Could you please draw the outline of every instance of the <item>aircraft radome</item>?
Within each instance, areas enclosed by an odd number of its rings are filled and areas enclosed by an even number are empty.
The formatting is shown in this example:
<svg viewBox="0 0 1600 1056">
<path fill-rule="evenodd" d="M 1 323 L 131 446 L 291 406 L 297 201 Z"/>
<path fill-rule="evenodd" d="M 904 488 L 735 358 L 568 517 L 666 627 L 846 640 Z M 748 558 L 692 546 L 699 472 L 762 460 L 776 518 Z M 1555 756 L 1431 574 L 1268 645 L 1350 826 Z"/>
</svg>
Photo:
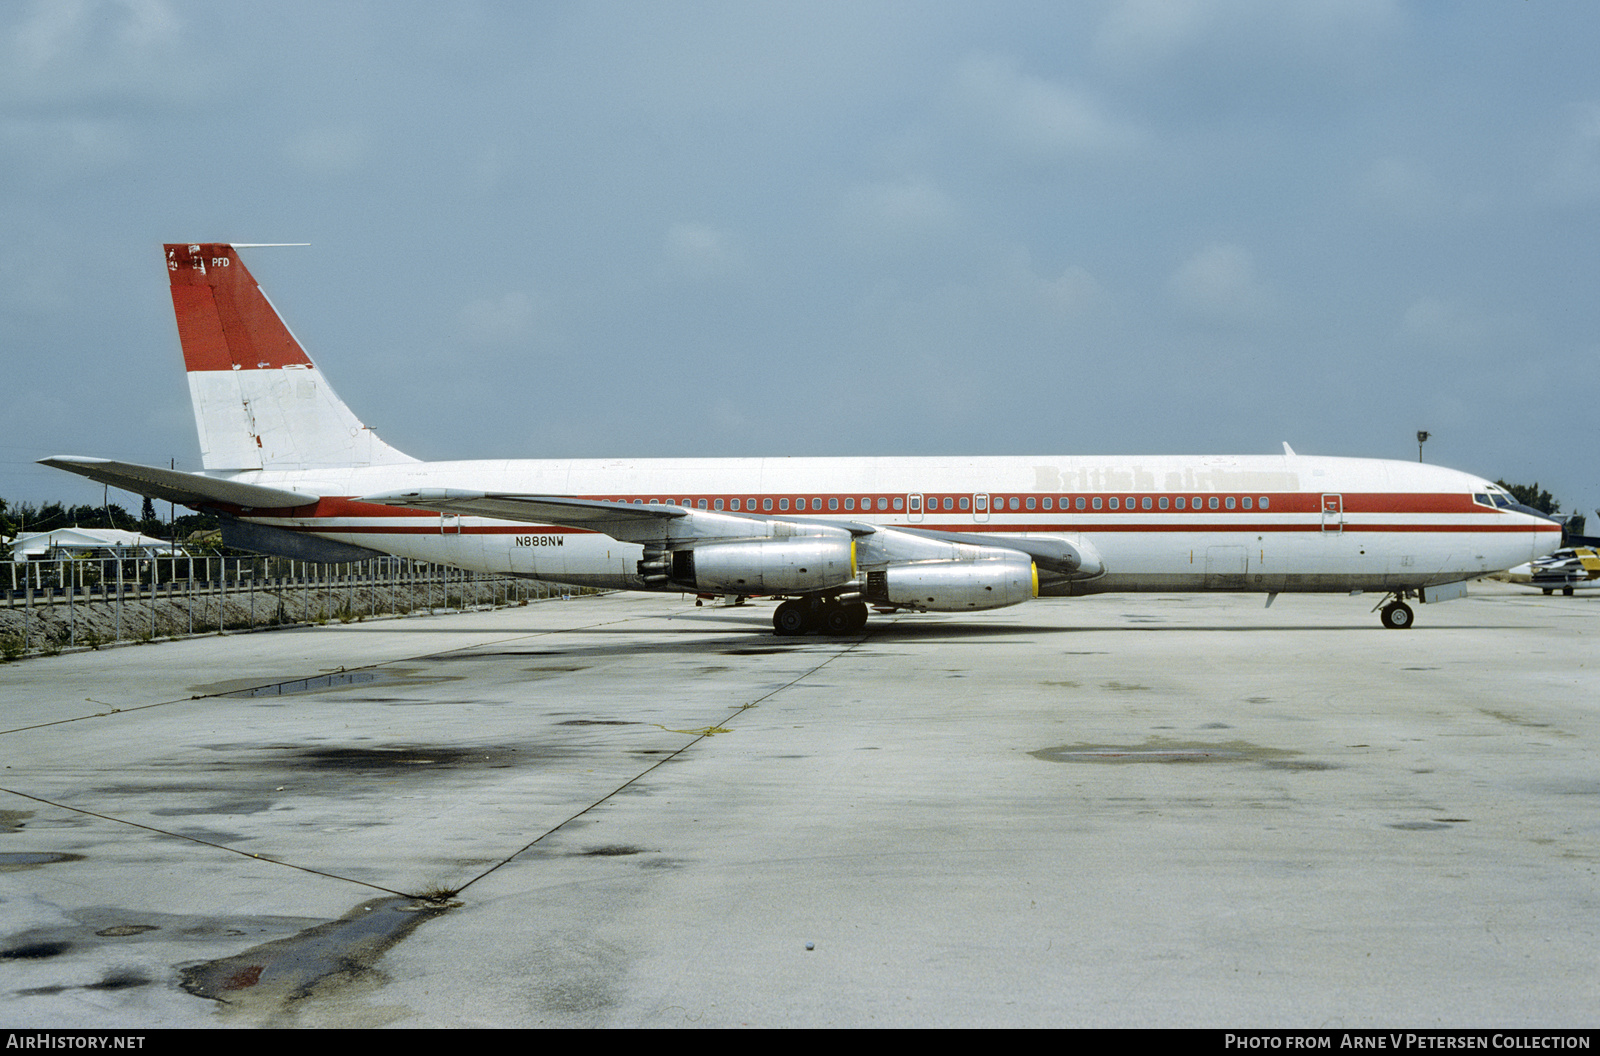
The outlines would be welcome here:
<svg viewBox="0 0 1600 1056">
<path fill-rule="evenodd" d="M 974 612 L 1042 598 L 1129 591 L 1266 593 L 1301 592 L 1382 593 L 1382 624 L 1403 629 L 1414 620 L 1408 598 L 1429 602 L 1461 596 L 1465 581 L 1538 558 L 1558 547 L 1561 528 L 1482 477 L 1413 462 L 1296 455 L 1172 456 L 895 457 L 418 461 L 383 442 L 339 399 L 253 280 L 231 243 L 166 245 L 165 259 L 205 468 L 198 474 L 96 458 L 59 455 L 42 463 L 148 496 L 216 513 L 229 546 L 317 561 L 346 561 L 387 554 L 479 571 L 604 588 L 780 599 L 772 619 L 778 634 L 853 634 L 865 625 L 869 609 Z"/>
</svg>

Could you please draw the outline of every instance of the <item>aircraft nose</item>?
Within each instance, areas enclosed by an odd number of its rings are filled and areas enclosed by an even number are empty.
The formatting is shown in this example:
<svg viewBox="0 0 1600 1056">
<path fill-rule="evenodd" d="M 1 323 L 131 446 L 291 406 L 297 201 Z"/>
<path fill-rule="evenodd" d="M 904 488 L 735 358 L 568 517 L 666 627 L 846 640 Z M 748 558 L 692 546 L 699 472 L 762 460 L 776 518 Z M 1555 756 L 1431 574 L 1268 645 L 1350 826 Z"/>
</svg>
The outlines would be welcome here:
<svg viewBox="0 0 1600 1056">
<path fill-rule="evenodd" d="M 1565 523 L 1560 519 L 1528 506 L 1517 503 L 1510 503 L 1505 508 L 1553 523 L 1563 525 Z"/>
<path fill-rule="evenodd" d="M 1532 558 L 1536 559 L 1554 552 L 1562 546 L 1565 533 L 1564 521 L 1522 504 L 1512 503 L 1505 508 L 1535 519 L 1546 524 L 1558 526 L 1562 531 L 1551 533 L 1541 525 L 1534 525 L 1532 553 Z"/>
</svg>

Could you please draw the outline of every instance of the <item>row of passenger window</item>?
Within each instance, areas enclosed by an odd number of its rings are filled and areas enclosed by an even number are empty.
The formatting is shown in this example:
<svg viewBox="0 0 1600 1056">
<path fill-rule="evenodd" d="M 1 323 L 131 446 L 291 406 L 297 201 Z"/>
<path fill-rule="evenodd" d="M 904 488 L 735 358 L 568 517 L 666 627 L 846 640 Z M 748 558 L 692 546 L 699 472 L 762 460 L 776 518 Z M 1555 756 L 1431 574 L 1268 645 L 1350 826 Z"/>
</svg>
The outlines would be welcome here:
<svg viewBox="0 0 1600 1056">
<path fill-rule="evenodd" d="M 726 500 L 719 498 L 710 501 L 709 507 L 718 511 L 758 512 L 758 500 L 752 497 L 747 499 L 735 498 Z M 673 498 L 653 499 L 631 499 L 632 504 L 679 505 L 708 510 L 708 499 L 685 498 L 680 501 Z M 791 512 L 791 499 L 787 497 L 759 499 L 760 512 Z M 797 497 L 792 500 L 792 511 L 805 512 L 808 508 L 813 512 L 821 512 L 824 508 L 824 499 L 817 497 Z M 831 497 L 826 500 L 827 510 L 837 512 L 843 506 L 843 510 L 852 512 L 858 510 L 855 497 Z M 880 511 L 890 511 L 891 498 L 878 496 L 876 509 Z M 860 510 L 865 513 L 873 509 L 873 497 L 861 497 Z M 905 509 L 905 497 L 893 497 L 892 510 L 901 511 Z M 962 509 L 968 508 L 967 500 L 963 499 Z M 622 499 L 616 501 L 627 502 L 631 500 Z"/>
<path fill-rule="evenodd" d="M 1270 497 L 1231 496 L 1156 497 L 1153 501 L 1151 496 L 1103 497 L 1061 499 L 1060 508 L 1066 510 L 1070 501 L 1074 510 L 1094 509 L 1124 510 L 1201 510 L 1270 509 Z M 1010 510 L 1018 509 L 1017 498 L 1008 499 Z M 1034 499 L 1026 499 L 1026 509 L 1034 509 Z M 1051 509 L 1051 499 L 1042 499 L 1044 509 Z"/>
<path fill-rule="evenodd" d="M 862 496 L 859 501 L 860 512 L 880 511 L 904 511 L 908 504 L 912 513 L 931 512 L 975 509 L 980 513 L 987 513 L 992 502 L 994 511 L 1111 510 L 1235 510 L 1270 509 L 1270 499 L 1266 496 L 1125 496 L 1061 497 L 1057 508 L 1055 497 L 984 495 L 974 496 Z M 759 512 L 823 512 L 825 500 L 827 511 L 857 511 L 857 498 L 853 497 L 796 497 L 792 500 L 788 497 L 759 499 Z M 758 499 L 752 497 L 711 500 L 683 498 L 680 505 L 691 508 L 758 512 Z M 648 499 L 650 505 L 679 505 L 678 499 Z M 644 504 L 646 500 L 635 498 L 632 504 Z"/>
</svg>

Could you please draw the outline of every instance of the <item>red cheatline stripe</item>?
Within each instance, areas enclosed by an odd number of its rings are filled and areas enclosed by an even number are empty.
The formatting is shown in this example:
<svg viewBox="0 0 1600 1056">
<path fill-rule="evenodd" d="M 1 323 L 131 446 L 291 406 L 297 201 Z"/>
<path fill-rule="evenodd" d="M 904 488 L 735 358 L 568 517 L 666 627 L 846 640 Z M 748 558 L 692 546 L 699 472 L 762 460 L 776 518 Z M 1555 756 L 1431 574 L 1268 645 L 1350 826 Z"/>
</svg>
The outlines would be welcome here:
<svg viewBox="0 0 1600 1056">
<path fill-rule="evenodd" d="M 803 496 L 806 509 L 779 510 L 779 500 L 787 498 L 794 504 L 802 496 L 790 492 L 761 494 L 675 495 L 580 495 L 573 498 L 636 505 L 664 505 L 668 496 L 677 504 L 698 507 L 703 500 L 709 512 L 735 512 L 747 514 L 833 517 L 907 514 L 906 509 L 877 509 L 877 498 L 905 501 L 907 493 L 869 493 L 857 492 Z M 1001 509 L 1011 495 L 991 492 L 992 506 L 988 513 L 976 514 L 969 510 L 943 510 L 925 506 L 920 516 L 1013 517 L 1093 516 L 1113 519 L 1093 530 L 1126 530 L 1123 517 L 1182 518 L 1203 515 L 1228 519 L 1269 515 L 1322 515 L 1321 493 L 1250 494 L 1255 503 L 1265 496 L 1270 502 L 1265 509 L 1142 509 Z M 1343 493 L 1341 508 L 1344 517 L 1366 514 L 1447 514 L 1510 515 L 1473 502 L 1469 495 L 1449 493 Z M 302 516 L 323 517 L 438 517 L 438 512 L 362 503 L 351 497 L 324 497 Z M 287 510 L 255 510 L 252 515 L 293 516 Z M 1083 496 L 1093 498 L 1126 500 L 1127 492 Z M 1051 526 L 1016 530 L 1089 530 L 1082 526 L 1064 528 Z M 844 499 L 860 500 L 860 510 L 847 510 L 842 507 Z M 1178 521 L 1178 527 L 1137 530 L 1191 530 L 1187 522 Z M 743 507 L 737 511 L 726 508 L 736 496 Z M 943 498 L 945 493 L 921 493 L 930 501 Z M 766 499 L 774 500 L 771 511 L 757 506 Z M 811 509 L 812 499 L 820 499 L 823 509 Z M 829 500 L 839 500 L 839 509 L 827 509 Z M 1056 496 L 1062 502 L 1075 500 L 1075 495 Z M 716 501 L 724 501 L 724 510 L 713 510 Z M 1262 530 L 1301 530 L 1271 527 Z M 959 527 L 946 530 L 959 530 L 968 524 L 964 520 Z M 1178 497 L 1176 493 L 1164 493 L 1169 499 Z M 1192 493 L 1183 493 L 1186 499 L 1197 497 Z M 1133 497 L 1143 500 L 1144 494 L 1134 493 Z M 1198 496 L 1210 500 L 1209 492 Z M 1235 500 L 1245 497 L 1234 492 Z M 1520 527 L 1503 530 L 1527 530 Z"/>
<path fill-rule="evenodd" d="M 954 525 L 908 524 L 901 523 L 881 526 L 959 533 L 981 534 L 1033 533 L 1044 534 L 1104 534 L 1173 533 L 1250 534 L 1297 532 L 1323 534 L 1319 524 L 1286 525 L 1214 524 L 1097 524 L 1075 525 L 997 524 L 993 523 Z M 529 524 L 453 525 L 444 533 L 436 522 L 428 526 L 338 525 L 274 525 L 287 529 L 323 534 L 464 535 L 599 534 L 588 530 L 562 526 L 544 526 Z M 1346 524 L 1341 527 L 1343 532 L 1383 533 L 1473 533 L 1560 532 L 1557 524 L 1548 528 L 1538 525 L 1390 524 Z M 1334 529 L 1325 534 L 1341 534 Z"/>
</svg>

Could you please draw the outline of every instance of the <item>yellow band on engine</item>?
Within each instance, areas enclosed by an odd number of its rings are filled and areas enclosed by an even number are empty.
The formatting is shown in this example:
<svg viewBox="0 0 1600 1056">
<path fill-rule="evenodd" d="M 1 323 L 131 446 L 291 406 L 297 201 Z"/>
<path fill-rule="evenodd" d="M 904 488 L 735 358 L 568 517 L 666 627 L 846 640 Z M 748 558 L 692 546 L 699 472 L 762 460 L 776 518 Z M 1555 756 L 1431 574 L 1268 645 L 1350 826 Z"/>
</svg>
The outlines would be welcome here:
<svg viewBox="0 0 1600 1056">
<path fill-rule="evenodd" d="M 1031 582 L 1032 598 L 1039 598 L 1039 576 L 1036 562 L 1030 562 L 1030 566 L 1032 583 Z"/>
</svg>

